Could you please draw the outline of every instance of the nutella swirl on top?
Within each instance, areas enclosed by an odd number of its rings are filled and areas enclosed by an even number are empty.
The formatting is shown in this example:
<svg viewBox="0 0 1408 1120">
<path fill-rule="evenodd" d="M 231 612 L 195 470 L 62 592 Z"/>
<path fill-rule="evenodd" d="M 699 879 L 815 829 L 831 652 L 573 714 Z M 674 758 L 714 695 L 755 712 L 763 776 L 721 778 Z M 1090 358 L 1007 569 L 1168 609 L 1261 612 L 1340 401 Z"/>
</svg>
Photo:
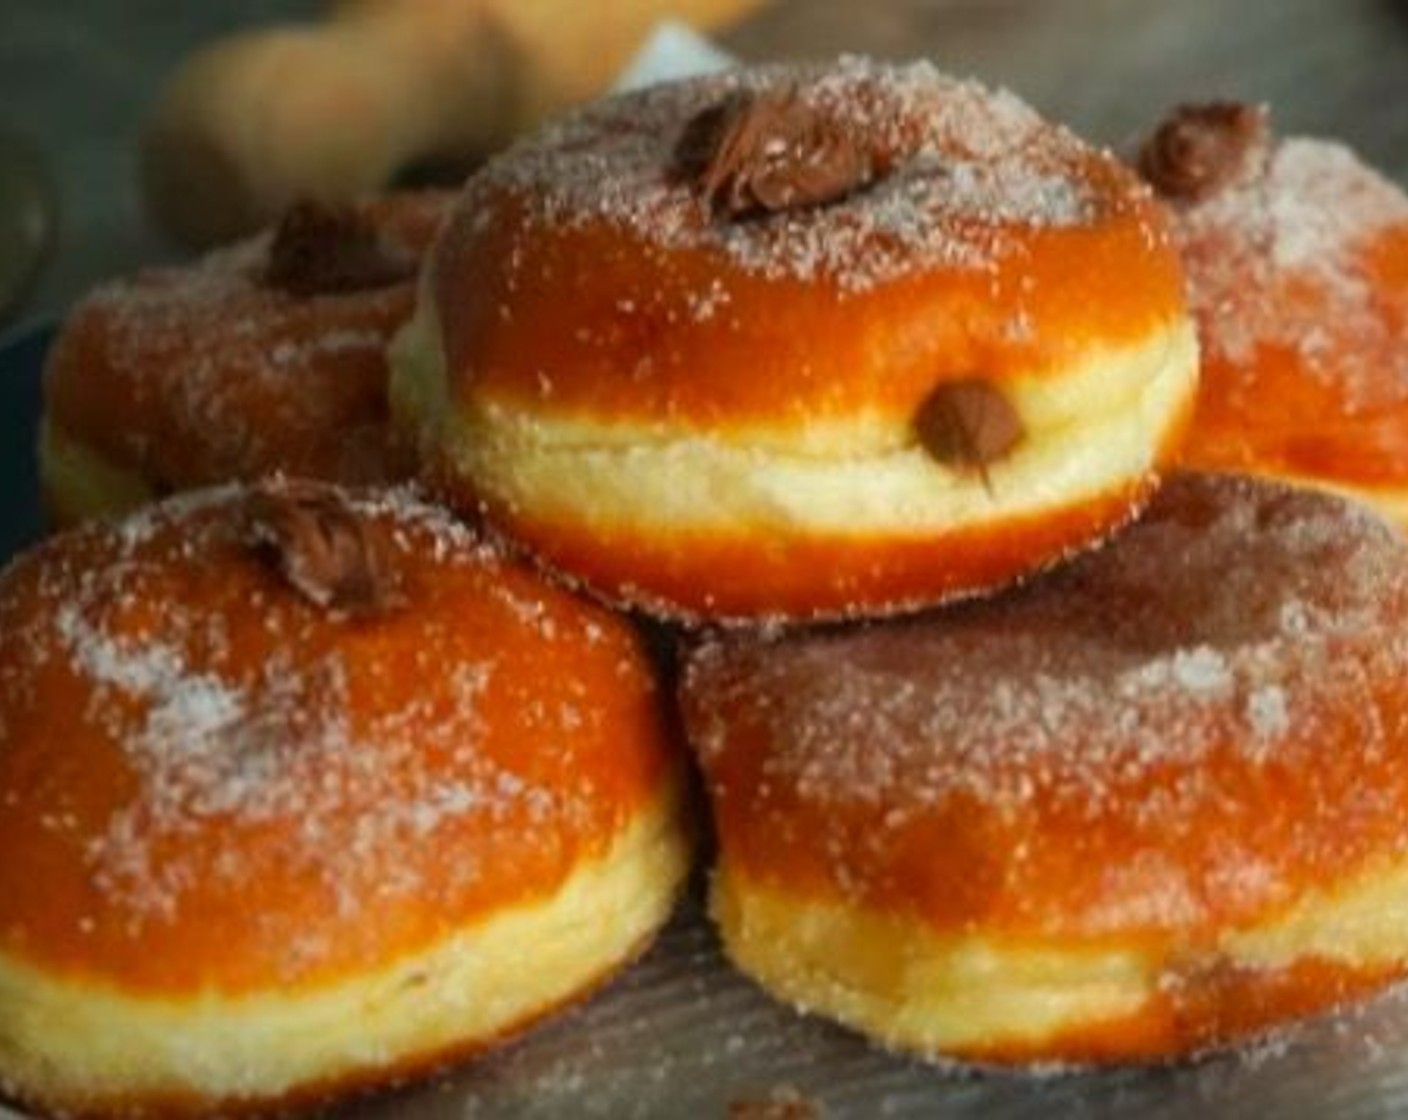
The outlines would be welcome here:
<svg viewBox="0 0 1408 1120">
<path fill-rule="evenodd" d="M 341 294 L 387 287 L 413 278 L 419 263 L 412 254 L 392 247 L 379 235 L 377 227 L 368 215 L 350 206 L 336 206 L 306 199 L 288 208 L 273 231 L 261 280 L 267 286 L 301 298 L 331 294 Z"/>
<path fill-rule="evenodd" d="M 252 547 L 265 556 L 290 588 L 318 607 L 355 616 L 368 616 L 384 612 L 404 602 L 398 579 L 389 562 L 388 551 L 375 525 L 359 514 L 343 492 L 336 487 L 312 481 L 272 477 L 252 489 L 247 503 L 247 538 Z"/>
<path fill-rule="evenodd" d="M 867 184 L 876 174 L 876 160 L 859 136 L 801 99 L 795 91 L 755 93 L 739 92 L 698 113 L 686 126 L 675 154 L 681 177 L 691 180 L 715 211 L 731 218 L 835 202 Z"/>
<path fill-rule="evenodd" d="M 1194 203 L 1231 183 L 1257 171 L 1264 164 L 1269 152 L 1268 113 L 1264 107 L 1227 101 L 1179 105 L 1152 133 L 1137 155 L 1138 170 L 1163 198 Z"/>
</svg>

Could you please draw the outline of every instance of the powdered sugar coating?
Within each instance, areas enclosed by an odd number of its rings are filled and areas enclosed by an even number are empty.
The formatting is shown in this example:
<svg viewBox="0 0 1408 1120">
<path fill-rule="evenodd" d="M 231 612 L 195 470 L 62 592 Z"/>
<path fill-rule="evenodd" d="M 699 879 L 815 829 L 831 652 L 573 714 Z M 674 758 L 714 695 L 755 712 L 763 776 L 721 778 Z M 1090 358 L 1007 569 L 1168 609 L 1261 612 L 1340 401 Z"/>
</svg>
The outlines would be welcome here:
<svg viewBox="0 0 1408 1120">
<path fill-rule="evenodd" d="M 89 901 L 78 925 L 93 937 L 140 945 L 220 914 L 263 880 L 283 882 L 267 912 L 241 914 L 226 935 L 237 945 L 254 937 L 276 977 L 293 982 L 334 962 L 373 953 L 409 919 L 396 908 L 445 908 L 432 926 L 482 904 L 483 882 L 503 879 L 505 862 L 531 885 L 541 844 L 551 866 L 604 842 L 632 797 L 594 782 L 595 755 L 609 748 L 628 776 L 660 765 L 650 743 L 617 741 L 650 711 L 650 684 L 630 635 L 607 616 L 546 588 L 444 512 L 405 489 L 359 495 L 351 507 L 380 534 L 409 601 L 382 619 L 340 617 L 300 599 L 246 544 L 241 516 L 247 491 L 232 486 L 178 497 L 117 526 L 92 526 L 54 541 L 19 561 L 0 582 L 0 790 L 15 813 L 34 812 L 70 835 Z M 64 777 L 70 741 L 87 743 L 80 757 L 111 772 L 111 787 L 100 797 Z M 38 938 L 42 926 L 0 919 L 0 932 L 11 942 Z M 81 682 L 82 710 L 55 711 L 55 696 L 74 696 L 73 678 Z M 162 965 L 172 975 L 199 965 L 171 960 Z M 603 692 L 602 680 L 619 681 L 619 697 Z"/>
<path fill-rule="evenodd" d="M 1014 95 L 945 76 L 925 61 L 900 66 L 849 57 L 830 67 L 769 66 L 732 71 L 601 101 L 569 115 L 497 158 L 469 182 L 460 214 L 486 224 L 505 195 L 529 208 L 528 222 L 554 227 L 599 222 L 660 248 L 703 247 L 715 248 L 748 273 L 775 279 L 829 280 L 841 291 L 862 291 L 923 268 L 990 269 L 999 255 L 1016 250 L 1010 227 L 1076 226 L 1125 201 L 1093 186 L 1088 177 L 1097 157 L 1070 133 L 1047 123 Z M 690 119 L 739 91 L 790 91 L 881 151 L 888 170 L 875 184 L 836 205 L 799 209 L 743 222 L 713 221 L 701 195 L 676 173 L 674 150 Z M 1144 190 L 1129 181 L 1130 200 Z"/>
<path fill-rule="evenodd" d="M 1278 143 L 1234 184 L 1178 211 L 1175 228 L 1188 268 L 1190 297 L 1208 358 L 1221 364 L 1216 391 L 1237 397 L 1236 369 L 1250 365 L 1262 347 L 1291 352 L 1305 375 L 1333 389 L 1348 416 L 1408 401 L 1408 285 L 1386 286 L 1373 276 L 1365 255 L 1376 238 L 1396 226 L 1408 237 L 1408 196 L 1337 143 L 1291 137 Z"/>
<path fill-rule="evenodd" d="M 915 869 L 897 862 L 906 828 L 925 820 L 978 863 L 992 879 L 975 890 L 986 912 L 1089 931 L 1198 922 L 1221 910 L 1256 910 L 1289 895 L 1305 875 L 1408 847 L 1399 774 L 1408 751 L 1408 712 L 1397 699 L 1408 687 L 1408 553 L 1400 536 L 1370 513 L 1334 498 L 1247 480 L 1189 475 L 1169 482 L 1144 519 L 1104 548 L 1003 597 L 895 624 L 761 639 L 738 636 L 708 640 L 690 658 L 683 689 L 687 723 L 717 801 L 777 840 L 810 851 L 843 890 L 869 897 Z M 836 826 L 798 835 L 824 819 Z"/>
</svg>

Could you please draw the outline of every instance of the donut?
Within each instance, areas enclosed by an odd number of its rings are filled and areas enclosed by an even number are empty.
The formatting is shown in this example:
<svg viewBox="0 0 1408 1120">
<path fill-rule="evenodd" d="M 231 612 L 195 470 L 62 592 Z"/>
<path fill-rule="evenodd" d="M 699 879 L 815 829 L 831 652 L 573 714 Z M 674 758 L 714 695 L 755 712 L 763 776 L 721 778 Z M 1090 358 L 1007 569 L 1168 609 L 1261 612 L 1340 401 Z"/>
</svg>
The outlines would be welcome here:
<svg viewBox="0 0 1408 1120">
<path fill-rule="evenodd" d="M 853 58 L 827 67 L 743 69 L 605 100 L 567 117 L 489 163 L 469 181 L 427 264 L 415 317 L 392 345 L 392 416 L 420 451 L 430 485 L 458 509 L 482 511 L 494 531 L 609 601 L 674 620 L 820 619 L 893 612 L 1001 585 L 1099 537 L 1134 515 L 1181 435 L 1196 387 L 1195 341 L 1161 209 L 1127 168 L 1040 118 L 1015 97 L 944 76 L 925 63 L 897 67 Z"/>
<path fill-rule="evenodd" d="M 349 484 L 396 482 L 412 473 L 412 464 L 392 446 L 387 418 L 386 342 L 415 307 L 414 273 L 453 194 L 443 192 L 396 194 L 344 207 L 305 202 L 292 207 L 273 230 L 185 265 L 155 268 L 103 285 L 76 305 L 56 337 L 44 374 L 40 451 L 41 495 L 53 521 L 61 527 L 89 516 L 118 514 L 171 492 L 282 472 Z"/>
<path fill-rule="evenodd" d="M 550 585 L 405 489 L 340 490 L 322 483 L 280 481 L 185 492 L 120 522 L 94 521 L 51 538 L 0 574 L 0 1096 L 51 1112 L 100 1116 L 205 1115 L 328 1100 L 360 1087 L 387 1084 L 480 1049 L 592 990 L 641 951 L 668 915 L 688 862 L 676 751 L 641 641 L 625 621 Z"/>
<path fill-rule="evenodd" d="M 1174 210 L 1174 232 L 1183 257 L 1203 355 L 1203 381 L 1184 458 L 1190 467 L 1257 474 L 1331 488 L 1371 502 L 1400 524 L 1408 524 L 1408 196 L 1339 144 L 1311 139 L 1273 137 L 1265 110 L 1235 102 L 1179 106 L 1151 135 L 1140 152 L 1139 167 Z"/>
<path fill-rule="evenodd" d="M 1006 595 L 886 624 L 764 636 L 725 632 L 701 639 L 688 655 L 680 687 L 686 730 L 701 760 L 719 839 L 710 907 L 731 960 L 781 1000 L 843 1022 L 902 1052 L 975 1063 L 1051 1065 L 1163 1060 L 1229 1044 L 1376 989 L 1408 969 L 1408 546 L 1391 525 L 1352 500 L 1267 480 L 1208 474 L 1171 477 L 1142 520 L 1109 545 Z"/>
</svg>

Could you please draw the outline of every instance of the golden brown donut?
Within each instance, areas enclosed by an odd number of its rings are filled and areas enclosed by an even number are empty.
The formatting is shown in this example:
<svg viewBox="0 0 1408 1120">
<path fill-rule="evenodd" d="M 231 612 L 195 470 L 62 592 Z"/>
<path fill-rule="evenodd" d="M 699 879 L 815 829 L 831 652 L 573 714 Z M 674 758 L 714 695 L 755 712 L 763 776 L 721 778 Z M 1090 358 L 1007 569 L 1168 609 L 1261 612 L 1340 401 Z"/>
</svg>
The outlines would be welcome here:
<svg viewBox="0 0 1408 1120">
<path fill-rule="evenodd" d="M 1368 500 L 1401 524 L 1408 524 L 1408 196 L 1337 143 L 1271 136 L 1264 110 L 1234 103 L 1181 106 L 1152 134 L 1141 155 L 1142 170 L 1174 207 L 1174 233 L 1184 259 L 1203 355 L 1203 380 L 1185 459 L 1194 467 L 1249 472 L 1328 487 Z"/>
<path fill-rule="evenodd" d="M 0 1095 L 48 1110 L 108 1116 L 207 1114 L 335 1097 L 357 1086 L 385 1083 L 481 1048 L 590 990 L 638 954 L 667 916 L 689 860 L 679 812 L 679 770 L 648 660 L 628 624 L 551 586 L 403 490 L 341 493 L 311 482 L 182 494 L 118 524 L 90 522 L 17 559 L 0 578 Z"/>
<path fill-rule="evenodd" d="M 102 286 L 77 305 L 59 332 L 45 370 L 40 479 L 46 504 L 60 526 L 94 515 L 119 513 L 172 491 L 284 472 L 351 484 L 391 482 L 411 474 L 413 465 L 393 446 L 387 421 L 386 342 L 413 310 L 415 271 L 453 195 L 437 192 L 392 195 L 341 208 L 307 202 L 291 208 L 274 230 L 191 264 L 151 269 Z"/>
<path fill-rule="evenodd" d="M 416 439 L 438 488 L 461 509 L 478 509 L 542 560 L 614 601 L 675 618 L 814 618 L 888 612 L 1000 585 L 1098 537 L 1133 515 L 1181 431 L 1194 391 L 1196 361 L 1179 268 L 1158 207 L 1131 173 L 1007 95 L 943 76 L 926 64 L 895 67 L 852 58 L 828 67 L 751 69 L 669 85 L 592 105 L 525 141 L 472 178 L 427 267 L 416 317 L 393 348 L 393 412 Z"/>
<path fill-rule="evenodd" d="M 1259 480 L 1207 475 L 1171 478 L 1143 519 L 1109 545 L 1006 596 L 898 622 L 766 639 L 740 635 L 707 640 L 690 655 L 681 684 L 686 727 L 702 761 L 720 842 L 711 906 L 731 959 L 781 999 L 849 1024 L 898 1049 L 987 1063 L 1159 1060 L 1227 1043 L 1379 987 L 1408 968 L 1408 543 L 1371 512 L 1336 496 Z"/>
</svg>

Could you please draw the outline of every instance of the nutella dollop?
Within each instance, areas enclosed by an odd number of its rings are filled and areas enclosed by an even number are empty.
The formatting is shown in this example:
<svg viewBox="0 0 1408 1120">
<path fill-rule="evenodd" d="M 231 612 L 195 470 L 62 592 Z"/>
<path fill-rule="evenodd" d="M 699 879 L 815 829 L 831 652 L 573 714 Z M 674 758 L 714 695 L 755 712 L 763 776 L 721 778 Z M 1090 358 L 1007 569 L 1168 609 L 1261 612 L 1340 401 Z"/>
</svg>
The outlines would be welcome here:
<svg viewBox="0 0 1408 1120">
<path fill-rule="evenodd" d="M 288 208 L 275 228 L 262 278 L 263 284 L 299 297 L 346 293 L 385 287 L 411 279 L 416 274 L 416 261 L 409 255 L 396 252 L 382 242 L 371 220 L 351 206 L 335 206 L 307 199 Z"/>
<path fill-rule="evenodd" d="M 733 94 L 694 117 L 685 128 L 676 151 L 676 165 L 716 214 L 731 219 L 835 202 L 870 183 L 877 174 L 876 161 L 857 136 L 791 91 L 754 93 L 745 91 Z"/>
<path fill-rule="evenodd" d="M 260 483 L 251 493 L 247 509 L 247 541 L 265 557 L 290 587 L 320 608 L 361 616 L 383 613 L 403 602 L 402 590 L 387 560 L 385 545 L 368 522 L 358 514 L 335 487 L 319 483 L 273 478 Z"/>
<path fill-rule="evenodd" d="M 1138 152 L 1138 170 L 1160 195 L 1178 201 L 1198 201 L 1242 176 L 1266 155 L 1269 131 L 1266 109 L 1236 102 L 1222 101 L 1178 106 L 1154 131 Z"/>
</svg>

